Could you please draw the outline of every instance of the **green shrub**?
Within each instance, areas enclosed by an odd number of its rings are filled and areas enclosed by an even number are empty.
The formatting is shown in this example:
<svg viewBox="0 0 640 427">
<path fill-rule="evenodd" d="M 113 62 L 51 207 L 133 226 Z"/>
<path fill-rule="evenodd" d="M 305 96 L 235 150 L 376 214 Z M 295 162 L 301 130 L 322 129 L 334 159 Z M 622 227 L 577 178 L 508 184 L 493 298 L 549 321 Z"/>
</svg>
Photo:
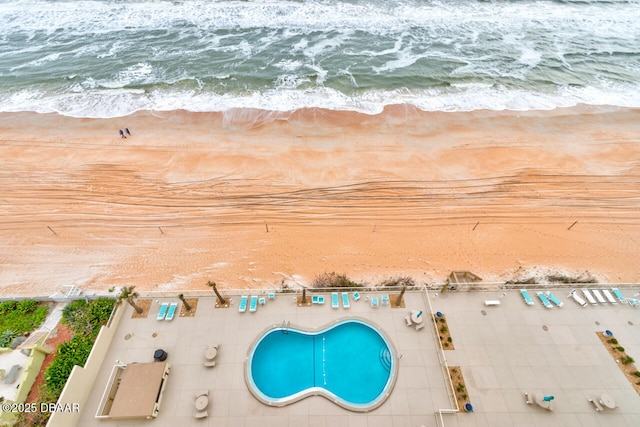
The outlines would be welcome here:
<svg viewBox="0 0 640 427">
<path fill-rule="evenodd" d="M 452 339 L 450 335 L 447 339 L 448 342 L 452 342 Z"/>
<path fill-rule="evenodd" d="M 465 388 L 464 384 L 460 383 L 457 385 L 457 389 L 460 393 L 461 392 L 465 390 Z"/>
<path fill-rule="evenodd" d="M 441 332 L 447 332 L 448 330 L 447 326 L 446 325 L 442 325 L 440 329 Z"/>
<path fill-rule="evenodd" d="M 13 331 L 18 335 L 35 330 L 45 319 L 49 309 L 47 305 L 40 304 L 33 300 L 25 300 L 20 302 L 12 301 L 6 301 L 0 304 L 0 331 L 8 330 Z"/>
<path fill-rule="evenodd" d="M 640 377 L 640 371 L 636 371 L 632 374 L 638 377 Z"/>
<path fill-rule="evenodd" d="M 50 391 L 59 395 L 63 388 L 74 366 L 76 365 L 83 367 L 89 355 L 93 345 L 93 340 L 85 336 L 77 335 L 69 341 L 60 345 L 50 366 L 46 369 L 45 376 L 45 385 Z"/>
<path fill-rule="evenodd" d="M 91 336 L 95 337 L 99 331 L 100 326 L 104 325 L 108 320 L 115 304 L 114 299 L 104 298 L 99 298 L 89 303 L 83 300 L 77 300 L 64 307 L 62 321 L 69 325 L 75 334 L 86 336 Z"/>
<path fill-rule="evenodd" d="M 626 365 L 631 364 L 635 362 L 633 358 L 627 355 L 627 356 L 622 359 L 622 363 Z"/>
<path fill-rule="evenodd" d="M 609 339 L 608 342 L 612 344 L 617 345 L 618 343 L 617 339 L 613 338 Z"/>
<path fill-rule="evenodd" d="M 617 348 L 615 349 L 621 352 L 624 352 L 625 351 L 624 347 L 620 346 L 614 348 Z"/>
<path fill-rule="evenodd" d="M 10 330 L 5 330 L 0 336 L 0 347 L 9 347 L 10 344 L 13 340 L 15 338 L 19 335 L 16 331 Z"/>
</svg>

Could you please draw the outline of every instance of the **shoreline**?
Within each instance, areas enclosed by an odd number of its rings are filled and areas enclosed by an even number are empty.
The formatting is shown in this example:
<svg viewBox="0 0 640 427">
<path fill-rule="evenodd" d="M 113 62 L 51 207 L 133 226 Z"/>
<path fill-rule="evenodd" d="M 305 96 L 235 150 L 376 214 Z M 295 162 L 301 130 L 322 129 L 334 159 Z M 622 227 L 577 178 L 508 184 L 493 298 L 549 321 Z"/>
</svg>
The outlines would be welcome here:
<svg viewBox="0 0 640 427">
<path fill-rule="evenodd" d="M 272 287 L 286 275 L 307 284 L 318 274 L 335 271 L 356 280 L 377 282 L 392 276 L 412 275 L 417 281 L 444 281 L 451 270 L 469 270 L 489 281 L 500 281 L 519 268 L 547 267 L 570 272 L 589 272 L 609 282 L 639 282 L 640 219 L 637 214 L 640 165 L 640 109 L 583 106 L 549 111 L 479 111 L 464 113 L 424 112 L 410 106 L 391 106 L 379 115 L 310 109 L 281 114 L 252 110 L 235 110 L 224 113 L 144 112 L 116 119 L 77 119 L 54 114 L 0 113 L 0 154 L 5 165 L 0 173 L 0 248 L 6 255 L 0 271 L 0 295 L 52 293 L 63 285 L 75 285 L 87 291 L 134 285 L 139 291 L 205 289 L 207 280 L 214 280 L 224 289 Z M 118 129 L 129 127 L 132 137 L 119 139 Z"/>
</svg>

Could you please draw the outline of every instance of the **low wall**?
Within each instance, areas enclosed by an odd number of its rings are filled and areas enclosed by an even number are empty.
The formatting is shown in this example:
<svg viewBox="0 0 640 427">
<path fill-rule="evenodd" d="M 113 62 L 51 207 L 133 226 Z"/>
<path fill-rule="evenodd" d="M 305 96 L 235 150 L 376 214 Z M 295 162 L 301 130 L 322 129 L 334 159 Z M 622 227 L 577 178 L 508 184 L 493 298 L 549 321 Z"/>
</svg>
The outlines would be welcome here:
<svg viewBox="0 0 640 427">
<path fill-rule="evenodd" d="M 47 424 L 47 427 L 69 427 L 76 426 L 79 420 L 81 412 L 86 410 L 85 406 L 87 398 L 94 386 L 98 373 L 101 368 L 111 344 L 116 331 L 125 310 L 123 305 L 116 305 L 115 309 L 107 325 L 103 326 L 100 331 L 84 367 L 74 366 L 74 367 L 57 403 L 60 405 L 68 405 L 71 407 L 79 407 L 80 412 L 57 412 L 53 412 Z"/>
</svg>

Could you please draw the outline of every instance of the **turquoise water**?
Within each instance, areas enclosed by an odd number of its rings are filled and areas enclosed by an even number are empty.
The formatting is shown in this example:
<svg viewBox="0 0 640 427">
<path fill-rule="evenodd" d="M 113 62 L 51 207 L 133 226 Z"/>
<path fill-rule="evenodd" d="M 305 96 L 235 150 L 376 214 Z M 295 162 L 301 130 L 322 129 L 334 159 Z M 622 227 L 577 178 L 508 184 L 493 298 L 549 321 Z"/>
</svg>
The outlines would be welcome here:
<svg viewBox="0 0 640 427">
<path fill-rule="evenodd" d="M 383 337 L 374 327 L 360 321 L 346 321 L 316 333 L 311 333 L 290 329 L 274 328 L 258 340 L 248 363 L 248 372 L 257 393 L 267 401 L 286 402 L 309 392 L 318 392 L 331 398 L 335 397 L 348 406 L 365 407 L 376 403 L 387 393 L 393 378 L 393 357 L 392 350 Z"/>
<path fill-rule="evenodd" d="M 285 111 L 309 107 L 377 113 L 389 104 L 412 104 L 425 111 L 514 110 L 548 109 L 579 104 L 640 106 L 640 0 L 615 1 L 525 0 L 512 1 L 440 0 L 254 0 L 244 1 L 212 0 L 152 1 L 0 0 L 0 111 L 56 111 L 66 115 L 86 117 L 115 117 L 141 110 L 225 111 L 234 108 L 256 108 Z"/>
</svg>

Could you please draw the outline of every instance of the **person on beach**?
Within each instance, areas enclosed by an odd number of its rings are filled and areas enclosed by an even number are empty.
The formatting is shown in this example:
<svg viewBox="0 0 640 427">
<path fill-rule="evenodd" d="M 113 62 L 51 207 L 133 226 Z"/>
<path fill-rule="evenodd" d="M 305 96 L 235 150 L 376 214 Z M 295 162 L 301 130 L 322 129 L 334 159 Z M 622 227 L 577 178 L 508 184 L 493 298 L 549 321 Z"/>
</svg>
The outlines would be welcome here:
<svg viewBox="0 0 640 427">
<path fill-rule="evenodd" d="M 119 133 L 121 137 L 122 138 L 126 138 L 126 136 L 124 134 L 123 129 L 122 131 L 120 128 Z"/>
<path fill-rule="evenodd" d="M 128 136 L 132 135 L 131 134 L 128 128 L 125 128 L 125 131 Z"/>
</svg>

